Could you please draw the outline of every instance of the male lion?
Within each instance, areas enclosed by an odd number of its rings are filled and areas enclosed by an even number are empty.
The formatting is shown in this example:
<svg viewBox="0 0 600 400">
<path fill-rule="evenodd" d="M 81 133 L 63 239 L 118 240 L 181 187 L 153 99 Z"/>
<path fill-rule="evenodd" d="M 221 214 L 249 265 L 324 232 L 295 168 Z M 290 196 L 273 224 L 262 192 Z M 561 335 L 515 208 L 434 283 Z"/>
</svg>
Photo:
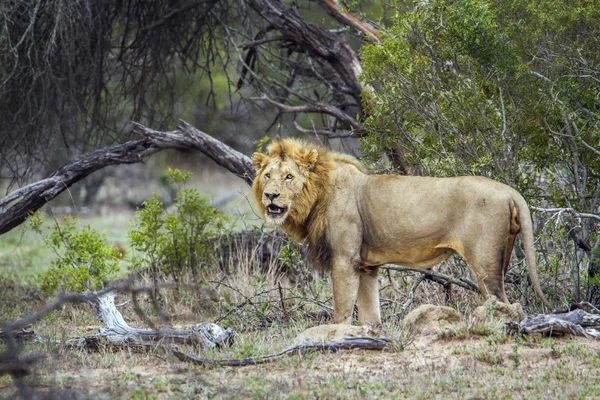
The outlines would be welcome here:
<svg viewBox="0 0 600 400">
<path fill-rule="evenodd" d="M 306 240 L 313 263 L 322 270 L 330 270 L 333 284 L 335 323 L 348 323 L 356 301 L 358 306 L 360 324 L 377 326 L 381 324 L 378 285 L 378 266 L 389 263 L 415 268 L 429 269 L 457 252 L 469 263 L 484 299 L 489 293 L 508 303 L 504 288 L 504 278 L 517 233 L 521 232 L 531 280 L 535 292 L 546 306 L 550 307 L 541 290 L 536 271 L 531 217 L 526 202 L 519 193 L 507 185 L 482 177 L 440 178 L 405 176 L 368 175 L 357 159 L 294 139 L 277 140 L 268 147 L 268 154 L 253 153 L 252 161 L 257 173 L 252 186 L 254 198 L 262 217 L 297 240 Z"/>
</svg>

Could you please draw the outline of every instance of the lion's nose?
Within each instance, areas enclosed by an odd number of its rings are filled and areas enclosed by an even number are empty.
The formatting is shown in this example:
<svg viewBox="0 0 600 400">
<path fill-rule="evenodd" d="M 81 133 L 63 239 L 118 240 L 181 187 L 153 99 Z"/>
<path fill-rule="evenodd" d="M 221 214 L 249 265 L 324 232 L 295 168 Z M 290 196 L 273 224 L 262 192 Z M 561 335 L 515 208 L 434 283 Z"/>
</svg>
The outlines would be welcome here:
<svg viewBox="0 0 600 400">
<path fill-rule="evenodd" d="M 272 201 L 276 198 L 279 197 L 279 194 L 271 193 L 265 193 L 265 197 L 270 200 Z"/>
</svg>

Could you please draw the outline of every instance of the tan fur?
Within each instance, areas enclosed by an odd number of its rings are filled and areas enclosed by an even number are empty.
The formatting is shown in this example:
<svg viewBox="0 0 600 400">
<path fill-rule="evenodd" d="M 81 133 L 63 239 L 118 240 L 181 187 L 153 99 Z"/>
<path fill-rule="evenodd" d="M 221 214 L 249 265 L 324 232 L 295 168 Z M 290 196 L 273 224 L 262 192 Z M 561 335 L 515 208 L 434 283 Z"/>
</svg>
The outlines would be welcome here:
<svg viewBox="0 0 600 400">
<path fill-rule="evenodd" d="M 358 160 L 350 156 L 332 152 L 296 139 L 274 141 L 268 148 L 268 155 L 255 153 L 252 159 L 257 172 L 253 185 L 253 195 L 263 218 L 282 229 L 297 240 L 306 240 L 313 261 L 318 267 L 331 272 L 334 295 L 334 310 L 336 323 L 346 323 L 351 316 L 354 304 L 358 303 L 360 323 L 364 325 L 380 325 L 377 271 L 380 265 L 391 263 L 417 268 L 431 268 L 456 252 L 469 263 L 484 298 L 490 293 L 507 303 L 503 282 L 516 234 L 521 231 L 531 279 L 535 292 L 546 306 L 550 307 L 540 288 L 536 272 L 531 219 L 527 205 L 521 195 L 509 186 L 481 177 L 442 178 L 368 175 Z M 278 214 L 267 213 L 267 207 L 274 207 Z"/>
</svg>

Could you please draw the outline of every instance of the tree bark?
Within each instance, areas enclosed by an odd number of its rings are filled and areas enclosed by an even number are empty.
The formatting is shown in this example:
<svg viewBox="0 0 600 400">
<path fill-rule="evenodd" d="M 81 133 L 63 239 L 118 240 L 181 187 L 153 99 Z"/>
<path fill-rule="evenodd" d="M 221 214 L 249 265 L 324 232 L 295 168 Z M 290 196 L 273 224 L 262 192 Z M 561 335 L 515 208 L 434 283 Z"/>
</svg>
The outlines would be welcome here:
<svg viewBox="0 0 600 400">
<path fill-rule="evenodd" d="M 523 334 L 540 333 L 548 333 L 552 334 L 554 332 L 570 334 L 587 338 L 600 339 L 600 315 L 591 314 L 581 309 L 576 310 L 563 314 L 541 314 L 529 315 L 521 323 L 512 322 L 506 323 L 509 330 Z"/>
<path fill-rule="evenodd" d="M 280 32 L 283 38 L 292 43 L 318 60 L 326 71 L 327 80 L 334 97 L 334 102 L 349 118 L 363 113 L 361 94 L 363 86 L 359 80 L 359 76 L 362 69 L 357 55 L 344 38 L 343 34 L 335 33 L 305 21 L 293 4 L 290 8 L 279 0 L 246 0 L 246 3 L 274 28 Z M 358 20 L 352 25 L 357 29 L 366 29 L 366 22 Z M 332 5 L 322 4 L 330 13 L 339 15 L 339 10 L 333 10 Z"/>
<path fill-rule="evenodd" d="M 95 311 L 100 321 L 104 323 L 105 327 L 101 329 L 98 335 L 72 338 L 65 340 L 51 340 L 40 338 L 32 331 L 23 331 L 10 333 L 10 338 L 6 332 L 0 332 L 0 343 L 12 339 L 16 342 L 43 343 L 49 342 L 62 344 L 70 348 L 84 349 L 92 351 L 97 351 L 102 343 L 118 347 L 127 346 L 133 348 L 142 348 L 153 347 L 160 343 L 172 345 L 195 345 L 209 349 L 232 344 L 236 332 L 229 328 L 221 328 L 218 324 L 204 322 L 195 325 L 190 329 L 140 329 L 130 327 L 114 304 L 115 292 L 109 291 L 98 296 L 92 295 L 88 303 Z"/>
<path fill-rule="evenodd" d="M 96 171 L 110 165 L 138 163 L 148 156 L 162 150 L 169 149 L 192 149 L 200 151 L 212 159 L 217 163 L 251 184 L 254 177 L 254 171 L 250 158 L 201 131 L 182 121 L 180 125 L 175 131 L 167 132 L 156 131 L 139 124 L 134 123 L 134 132 L 145 137 L 140 140 L 135 140 L 119 145 L 103 148 L 80 156 L 64 166 L 47 178 L 29 185 L 17 190 L 0 200 L 0 235 L 7 232 L 24 222 L 29 215 L 37 210 L 74 184 Z"/>
</svg>

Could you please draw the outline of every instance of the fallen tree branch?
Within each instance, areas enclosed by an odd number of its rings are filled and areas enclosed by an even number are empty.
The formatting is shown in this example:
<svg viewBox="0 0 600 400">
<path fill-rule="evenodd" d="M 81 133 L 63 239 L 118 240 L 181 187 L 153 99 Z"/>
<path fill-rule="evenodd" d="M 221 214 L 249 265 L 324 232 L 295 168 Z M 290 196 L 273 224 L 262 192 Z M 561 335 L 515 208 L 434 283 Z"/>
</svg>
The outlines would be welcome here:
<svg viewBox="0 0 600 400">
<path fill-rule="evenodd" d="M 380 268 L 404 272 L 416 272 L 422 274 L 429 280 L 433 281 L 442 285 L 446 285 L 449 283 L 451 283 L 477 293 L 479 293 L 479 289 L 476 283 L 466 278 L 456 278 L 434 271 L 430 269 L 421 269 L 411 268 L 394 265 L 387 264 L 380 267 Z"/>
<path fill-rule="evenodd" d="M 392 340 L 384 338 L 358 337 L 345 337 L 334 341 L 326 342 L 304 341 L 285 349 L 278 353 L 260 357 L 254 357 L 243 359 L 222 359 L 224 360 L 202 358 L 192 354 L 187 354 L 177 350 L 173 350 L 173 354 L 180 360 L 198 365 L 243 366 L 261 364 L 275 361 L 287 355 L 300 354 L 305 354 L 315 352 L 333 352 L 352 349 L 381 350 L 386 349 Z"/>
<path fill-rule="evenodd" d="M 568 313 L 562 314 L 536 314 L 527 316 L 524 320 L 519 323 L 509 321 L 506 325 L 508 330 L 515 333 L 525 334 L 538 333 L 547 333 L 551 334 L 555 332 L 570 334 L 587 338 L 600 339 L 600 315 L 591 314 L 581 309 L 577 309 Z"/>
<path fill-rule="evenodd" d="M 6 350 L 0 354 L 0 373 L 10 373 L 16 380 L 19 376 L 26 375 L 31 367 L 42 358 L 37 356 L 33 358 L 19 358 L 19 344 L 24 343 L 58 344 L 67 348 L 84 349 L 88 351 L 98 351 L 104 345 L 120 348 L 149 350 L 159 345 L 165 345 L 170 352 L 170 344 L 191 344 L 206 348 L 212 348 L 232 344 L 236 332 L 231 329 L 225 329 L 215 324 L 209 323 L 200 323 L 187 330 L 167 329 L 139 329 L 130 327 L 116 308 L 114 302 L 115 292 L 124 292 L 134 294 L 142 292 L 150 292 L 155 288 L 149 287 L 133 288 L 135 274 L 131 277 L 103 290 L 92 293 L 69 295 L 62 294 L 35 313 L 14 322 L 4 324 L 4 331 L 0 331 L 0 343 L 6 343 Z M 94 308 L 99 318 L 106 326 L 96 335 L 58 340 L 41 338 L 32 331 L 26 331 L 22 329 L 67 303 L 87 303 Z"/>
<path fill-rule="evenodd" d="M 130 327 L 116 308 L 114 300 L 117 291 L 134 293 L 141 290 L 131 287 L 132 282 L 128 280 L 96 293 L 76 295 L 59 295 L 56 299 L 34 314 L 26 318 L 5 325 L 5 331 L 0 331 L 0 342 L 48 342 L 48 340 L 40 338 L 33 332 L 20 330 L 66 303 L 86 303 L 93 307 L 100 321 L 107 326 L 101 329 L 98 336 L 90 336 L 68 339 L 64 341 L 49 341 L 53 343 L 66 344 L 71 347 L 83 347 L 88 348 L 96 346 L 95 340 L 104 340 L 111 344 L 122 345 L 136 344 L 142 346 L 155 345 L 159 342 L 164 342 L 178 344 L 198 344 L 204 347 L 211 348 L 231 344 L 235 333 L 232 329 L 224 328 L 212 323 L 200 323 L 187 330 L 169 329 L 139 329 Z M 143 292 L 152 288 L 142 288 Z"/>
<path fill-rule="evenodd" d="M 210 348 L 218 347 L 232 343 L 235 332 L 228 328 L 224 329 L 215 324 L 209 323 L 200 323 L 187 330 L 167 329 L 160 329 L 156 330 L 148 329 L 139 329 L 130 327 L 125 321 L 121 314 L 116 308 L 114 302 L 115 292 L 112 291 L 100 296 L 90 303 L 96 310 L 98 317 L 107 327 L 101 329 L 99 336 L 105 339 L 112 344 L 135 344 L 144 346 L 149 345 L 156 345 L 160 340 L 170 344 L 198 344 L 203 347 Z"/>
<path fill-rule="evenodd" d="M 45 204 L 77 182 L 83 179 L 95 171 L 111 165 L 139 163 L 144 158 L 159 151 L 167 149 L 192 149 L 199 150 L 217 163 L 251 184 L 254 174 L 250 158 L 240 153 L 214 138 L 182 121 L 175 131 L 167 132 L 155 131 L 134 122 L 134 132 L 143 135 L 145 139 L 132 141 L 119 145 L 107 147 L 84 154 L 71 161 L 47 178 L 31 184 L 17 190 L 0 200 L 0 235 L 7 232 L 24 222 L 29 215 L 38 210 Z"/>
</svg>

